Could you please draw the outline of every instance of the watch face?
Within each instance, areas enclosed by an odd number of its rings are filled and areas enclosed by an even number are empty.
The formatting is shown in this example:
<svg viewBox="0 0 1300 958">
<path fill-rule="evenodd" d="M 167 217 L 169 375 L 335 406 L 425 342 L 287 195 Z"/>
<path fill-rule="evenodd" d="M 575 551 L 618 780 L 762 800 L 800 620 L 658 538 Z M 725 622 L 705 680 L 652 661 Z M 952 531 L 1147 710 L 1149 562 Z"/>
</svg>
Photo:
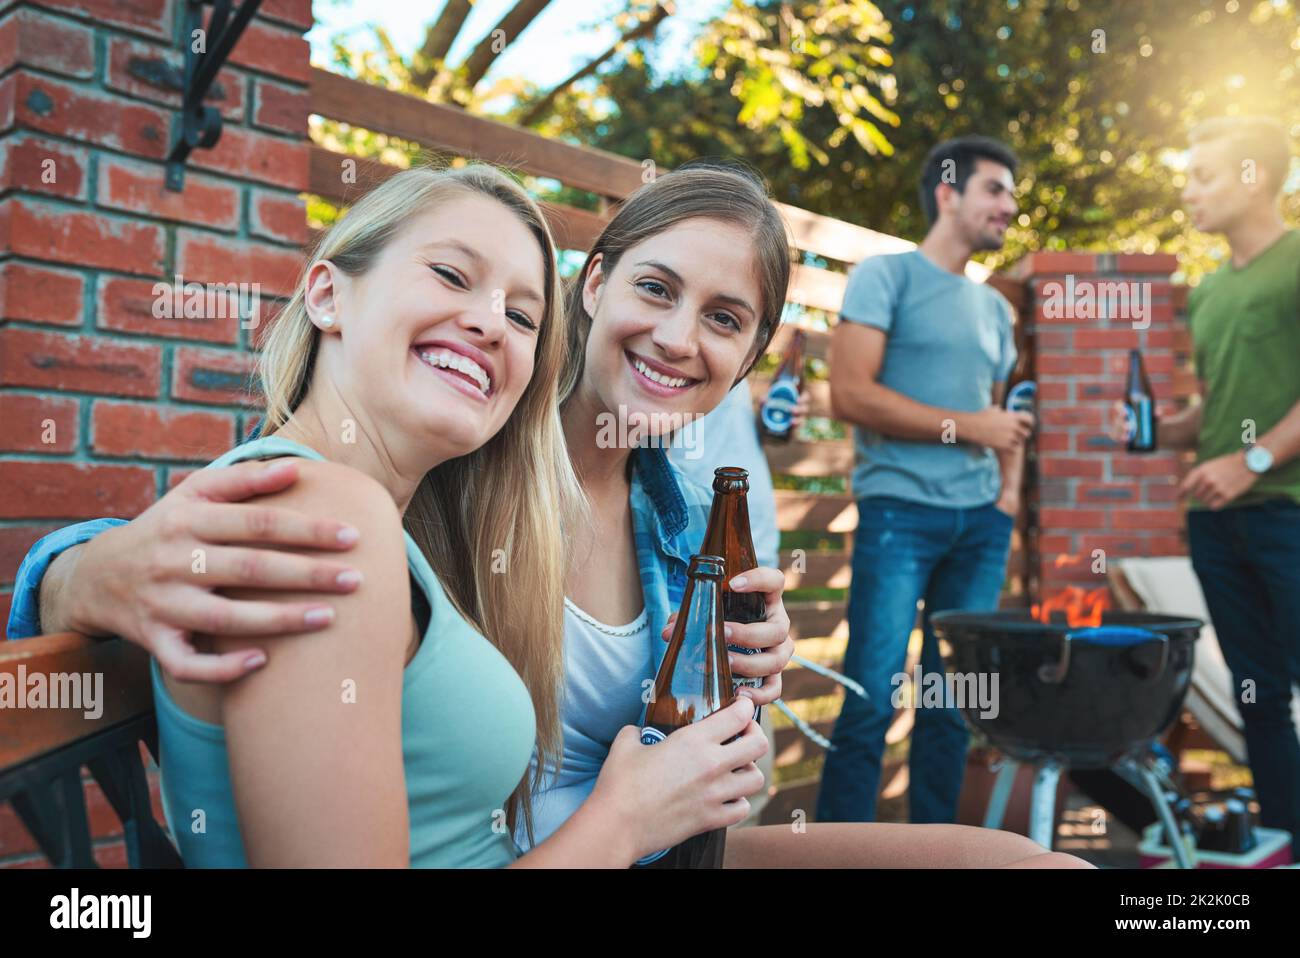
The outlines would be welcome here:
<svg viewBox="0 0 1300 958">
<path fill-rule="evenodd" d="M 1268 471 L 1271 467 L 1273 460 L 1272 454 L 1265 448 L 1258 446 L 1253 446 L 1245 453 L 1245 459 L 1248 469 L 1256 473 L 1263 473 Z"/>
</svg>

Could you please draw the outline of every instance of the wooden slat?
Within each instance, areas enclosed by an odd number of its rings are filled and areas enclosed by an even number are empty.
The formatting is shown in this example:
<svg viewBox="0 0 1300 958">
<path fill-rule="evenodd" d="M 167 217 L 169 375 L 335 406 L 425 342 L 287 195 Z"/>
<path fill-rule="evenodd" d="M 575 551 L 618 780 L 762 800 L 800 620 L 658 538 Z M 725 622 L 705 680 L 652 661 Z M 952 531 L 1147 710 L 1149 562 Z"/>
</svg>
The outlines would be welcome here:
<svg viewBox="0 0 1300 958">
<path fill-rule="evenodd" d="M 782 699 L 788 702 L 804 700 L 832 694 L 842 690 L 843 686 L 829 678 L 811 670 L 796 666 L 791 666 L 782 673 Z M 837 662 L 828 666 L 838 671 L 841 663 Z"/>
<path fill-rule="evenodd" d="M 795 440 L 768 448 L 768 460 L 773 472 L 799 476 L 848 476 L 853 468 L 854 451 L 849 439 L 808 442 Z"/>
<path fill-rule="evenodd" d="M 351 203 L 367 191 L 399 171 L 397 167 L 371 159 L 351 156 L 315 146 L 311 152 L 309 192 L 343 203 Z M 608 219 L 597 213 L 557 203 L 540 203 L 560 249 L 585 250 L 592 246 Z M 345 165 L 348 160 L 355 160 L 355 168 L 350 169 Z"/>
<path fill-rule="evenodd" d="M 573 250 L 585 252 L 593 246 L 607 223 L 608 218 L 592 211 L 580 209 L 563 204 L 542 201 L 540 205 L 546 216 L 557 246 L 560 250 Z"/>
<path fill-rule="evenodd" d="M 851 554 L 847 552 L 805 552 L 801 559 L 803 572 L 795 571 L 795 556 L 791 550 L 783 550 L 780 554 L 780 567 L 785 574 L 787 592 L 799 588 L 848 588 L 851 583 Z M 1027 572 L 1028 551 L 1022 546 L 1023 532 L 1017 530 L 1013 536 L 1013 544 L 1008 557 L 1007 576 L 1024 576 Z"/>
<path fill-rule="evenodd" d="M 825 601 L 797 602 L 786 603 L 786 609 L 791 621 L 790 635 L 797 640 L 806 638 L 827 637 L 839 638 L 847 637 L 848 629 L 847 622 L 844 618 L 847 606 L 845 602 Z"/>
<path fill-rule="evenodd" d="M 341 153 L 313 145 L 310 150 L 308 192 L 342 203 L 350 203 L 399 171 L 398 167 L 371 158 Z"/>
<path fill-rule="evenodd" d="M 798 561 L 803 568 L 802 572 L 795 570 L 796 559 L 791 551 L 783 550 L 780 554 L 780 568 L 785 572 L 786 590 L 817 587 L 847 588 L 851 580 L 850 556 L 848 552 L 805 552 Z"/>
<path fill-rule="evenodd" d="M 801 588 L 848 588 L 851 583 L 851 553 L 846 551 L 822 552 L 805 550 L 800 558 L 801 571 L 795 569 L 796 559 L 792 550 L 782 550 L 779 557 L 779 566 L 786 575 L 786 591 Z M 1027 575 L 1029 554 L 1024 544 L 1025 533 L 1023 528 L 1015 528 L 1007 563 L 1007 575 L 1013 577 Z M 817 524 L 816 513 L 805 521 L 800 518 L 804 513 L 801 506 L 789 505 L 785 514 L 786 522 L 799 523 L 791 528 L 808 531 L 853 532 L 849 519 L 835 521 L 835 529 L 827 529 Z M 778 495 L 798 496 L 803 494 L 781 491 Z M 856 522 L 856 510 L 852 509 L 852 522 Z M 782 531 L 792 531 L 784 527 Z"/>
<path fill-rule="evenodd" d="M 907 251 L 916 245 L 912 242 L 890 235 L 784 204 L 777 203 L 777 207 L 789 226 L 793 244 L 799 248 L 833 260 L 854 264 L 870 256 Z"/>
<path fill-rule="evenodd" d="M 782 531 L 807 530 L 834 532 L 852 532 L 857 526 L 856 502 L 849 495 L 825 495 L 778 489 L 775 493 L 778 529 Z"/>
<path fill-rule="evenodd" d="M 769 801 L 764 807 L 759 820 L 759 825 L 781 825 L 788 827 L 800 820 L 810 824 L 815 821 L 815 809 L 821 777 L 814 776 L 785 784 L 770 791 Z M 887 759 L 882 763 L 881 778 L 882 783 L 890 783 L 896 775 L 906 770 L 906 759 Z M 801 817 L 796 818 L 796 813 L 802 813 Z"/>
<path fill-rule="evenodd" d="M 89 693 L 98 695 L 102 713 L 96 718 L 86 718 L 84 709 L 52 708 L 0 708 L 0 768 L 7 768 L 30 760 L 76 740 L 153 710 L 147 653 L 123 640 L 96 640 L 70 633 L 65 633 L 0 643 L 0 673 L 13 677 L 3 681 L 18 684 L 20 665 L 28 678 L 40 673 L 48 677 L 52 674 L 102 673 L 99 690 L 92 685 Z"/>
<path fill-rule="evenodd" d="M 828 354 L 829 338 L 829 333 L 819 330 L 801 327 L 806 334 L 805 349 L 805 358 L 811 358 L 825 360 Z M 796 324 L 790 323 L 779 327 L 767 351 L 779 354 L 784 354 Z"/>
<path fill-rule="evenodd" d="M 554 178 L 574 187 L 605 196 L 623 197 L 641 185 L 643 169 L 639 162 L 601 150 L 564 143 L 501 122 L 469 114 L 458 108 L 431 102 L 314 67 L 309 88 L 312 113 L 367 129 L 536 175 Z"/>
<path fill-rule="evenodd" d="M 796 264 L 792 268 L 789 287 L 787 295 L 787 301 L 826 311 L 837 315 L 842 305 L 847 280 L 845 275 L 818 268 Z"/>
<path fill-rule="evenodd" d="M 824 749 L 794 726 L 774 730 L 773 738 L 773 765 L 778 768 L 797 763 L 824 754 Z M 820 734 L 829 738 L 833 730 L 835 720 L 832 718 L 810 724 Z"/>
<path fill-rule="evenodd" d="M 760 825 L 781 825 L 790 826 L 795 819 L 794 814 L 800 810 L 806 823 L 814 820 L 816 799 L 820 783 L 819 776 L 809 779 L 787 784 L 776 790 L 762 810 L 759 821 Z"/>
</svg>

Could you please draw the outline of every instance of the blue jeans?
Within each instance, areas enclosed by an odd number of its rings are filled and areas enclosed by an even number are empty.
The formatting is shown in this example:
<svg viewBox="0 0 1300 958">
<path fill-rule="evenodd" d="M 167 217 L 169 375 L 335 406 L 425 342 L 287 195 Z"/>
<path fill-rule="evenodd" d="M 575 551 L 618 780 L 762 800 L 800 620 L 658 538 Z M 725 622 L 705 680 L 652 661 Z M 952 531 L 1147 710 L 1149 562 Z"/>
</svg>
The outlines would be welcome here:
<svg viewBox="0 0 1300 958">
<path fill-rule="evenodd" d="M 1257 797 L 1260 805 L 1262 825 L 1291 832 L 1296 860 L 1300 862 L 1300 746 L 1291 715 L 1292 684 L 1300 681 L 1300 503 L 1281 499 L 1213 512 L 1198 509 L 1187 514 L 1191 557 L 1226 662 L 1231 670 Z M 1243 701 L 1243 684 L 1253 683 L 1253 701 Z"/>
<path fill-rule="evenodd" d="M 849 637 L 843 672 L 863 685 L 871 699 L 848 694 L 832 735 L 834 749 L 826 755 L 816 813 L 817 821 L 874 821 L 886 734 L 895 711 L 890 700 L 897 685 L 890 680 L 904 669 L 909 636 L 916 620 L 918 599 L 925 602 L 921 671 L 941 673 L 946 669 L 928 618 L 931 611 L 996 609 L 1004 576 L 1014 518 L 990 505 L 965 509 L 930 506 L 887 497 L 873 497 L 859 500 L 859 525 L 855 535 L 848 616 Z M 917 708 L 909 758 L 909 815 L 913 823 L 953 823 L 964 773 L 969 731 L 956 708 Z"/>
</svg>

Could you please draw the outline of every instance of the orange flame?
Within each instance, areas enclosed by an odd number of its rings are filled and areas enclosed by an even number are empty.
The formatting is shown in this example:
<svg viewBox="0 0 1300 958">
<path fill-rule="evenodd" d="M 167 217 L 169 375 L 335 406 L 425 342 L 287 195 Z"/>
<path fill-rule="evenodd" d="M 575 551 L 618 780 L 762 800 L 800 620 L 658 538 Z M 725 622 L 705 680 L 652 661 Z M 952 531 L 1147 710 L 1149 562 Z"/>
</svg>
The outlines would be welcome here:
<svg viewBox="0 0 1300 958">
<path fill-rule="evenodd" d="M 1108 588 L 1102 587 L 1085 592 L 1082 588 L 1070 586 L 1046 598 L 1043 603 L 1033 605 L 1031 611 L 1033 619 L 1045 623 L 1052 623 L 1052 612 L 1064 612 L 1067 624 L 1072 628 L 1101 626 L 1104 612 L 1110 609 L 1112 605 Z"/>
</svg>

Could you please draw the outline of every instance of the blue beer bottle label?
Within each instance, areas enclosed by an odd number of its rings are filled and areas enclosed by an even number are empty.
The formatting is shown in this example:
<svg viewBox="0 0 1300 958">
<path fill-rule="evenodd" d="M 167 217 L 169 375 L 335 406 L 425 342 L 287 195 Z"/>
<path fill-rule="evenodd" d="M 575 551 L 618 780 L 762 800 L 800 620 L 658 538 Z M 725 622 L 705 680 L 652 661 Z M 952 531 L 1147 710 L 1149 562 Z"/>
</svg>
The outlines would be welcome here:
<svg viewBox="0 0 1300 958">
<path fill-rule="evenodd" d="M 651 727 L 643 727 L 641 734 L 641 743 L 645 745 L 652 745 L 665 740 L 666 735 L 658 729 Z"/>
<path fill-rule="evenodd" d="M 798 401 L 799 396 L 793 380 L 786 378 L 778 381 L 773 385 L 760 412 L 760 417 L 764 427 L 772 433 L 779 434 L 786 432 L 790 427 L 794 409 Z"/>
<path fill-rule="evenodd" d="M 1006 408 L 1010 411 L 1017 412 L 1028 412 L 1032 413 L 1036 396 L 1036 383 L 1031 380 L 1024 380 L 1012 387 L 1007 398 Z"/>
<path fill-rule="evenodd" d="M 1149 398 L 1143 397 L 1138 400 L 1136 405 L 1137 437 L 1137 444 L 1143 448 L 1151 447 L 1153 440 L 1153 404 Z"/>
<path fill-rule="evenodd" d="M 1126 431 L 1129 441 L 1138 449 L 1150 448 L 1153 444 L 1153 403 L 1147 397 L 1132 397 L 1125 405 Z"/>
</svg>

